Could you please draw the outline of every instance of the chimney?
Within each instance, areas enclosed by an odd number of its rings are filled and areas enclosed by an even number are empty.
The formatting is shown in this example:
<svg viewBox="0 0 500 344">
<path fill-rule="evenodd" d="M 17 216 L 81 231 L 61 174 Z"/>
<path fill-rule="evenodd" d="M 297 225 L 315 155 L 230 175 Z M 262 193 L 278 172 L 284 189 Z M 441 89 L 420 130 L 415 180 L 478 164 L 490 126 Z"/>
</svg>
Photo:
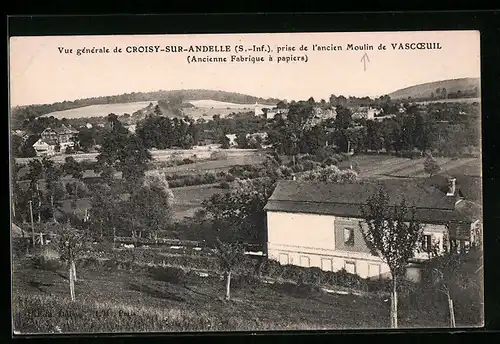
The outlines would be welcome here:
<svg viewBox="0 0 500 344">
<path fill-rule="evenodd" d="M 447 196 L 453 196 L 455 195 L 456 187 L 456 178 L 449 178 L 448 181 L 448 189 Z"/>
</svg>

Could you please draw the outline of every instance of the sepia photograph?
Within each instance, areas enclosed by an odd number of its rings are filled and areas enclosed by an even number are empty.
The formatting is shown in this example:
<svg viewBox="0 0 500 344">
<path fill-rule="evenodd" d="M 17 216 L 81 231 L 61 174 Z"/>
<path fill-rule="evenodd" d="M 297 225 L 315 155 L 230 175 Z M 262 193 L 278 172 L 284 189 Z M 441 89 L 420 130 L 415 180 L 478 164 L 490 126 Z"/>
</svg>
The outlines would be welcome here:
<svg viewBox="0 0 500 344">
<path fill-rule="evenodd" d="M 8 44 L 12 301 L 12 327 L 15 335 L 226 332 L 454 328 L 484 327 L 480 31 L 450 31 L 427 31 L 53 36 L 11 36 Z"/>
</svg>

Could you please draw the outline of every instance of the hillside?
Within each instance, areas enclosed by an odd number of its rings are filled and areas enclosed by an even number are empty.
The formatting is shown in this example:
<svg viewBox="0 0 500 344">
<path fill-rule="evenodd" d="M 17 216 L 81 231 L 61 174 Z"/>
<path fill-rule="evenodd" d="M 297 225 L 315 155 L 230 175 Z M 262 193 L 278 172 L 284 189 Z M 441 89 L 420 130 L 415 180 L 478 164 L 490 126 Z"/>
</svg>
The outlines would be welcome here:
<svg viewBox="0 0 500 344">
<path fill-rule="evenodd" d="M 152 102 L 174 98 L 181 99 L 186 102 L 200 100 L 208 100 L 238 104 L 253 104 L 257 102 L 261 104 L 273 105 L 279 102 L 279 99 L 257 97 L 245 94 L 217 90 L 197 89 L 189 89 L 185 90 L 173 90 L 167 91 L 163 90 L 152 92 L 135 92 L 111 96 L 107 96 L 79 99 L 72 101 L 67 101 L 50 104 L 37 104 L 26 106 L 16 106 L 11 109 L 11 129 L 19 129 L 24 119 L 39 117 L 51 113 L 80 108 L 95 105 L 123 104 L 141 102 Z"/>
<path fill-rule="evenodd" d="M 440 98 L 440 93 L 443 92 L 438 90 L 446 89 L 447 98 L 453 98 L 472 97 L 474 96 L 479 97 L 480 83 L 480 78 L 461 78 L 459 79 L 454 79 L 432 82 L 416 85 L 398 90 L 391 93 L 388 95 L 393 99 L 407 99 L 410 97 L 413 99 L 427 99 Z"/>
</svg>

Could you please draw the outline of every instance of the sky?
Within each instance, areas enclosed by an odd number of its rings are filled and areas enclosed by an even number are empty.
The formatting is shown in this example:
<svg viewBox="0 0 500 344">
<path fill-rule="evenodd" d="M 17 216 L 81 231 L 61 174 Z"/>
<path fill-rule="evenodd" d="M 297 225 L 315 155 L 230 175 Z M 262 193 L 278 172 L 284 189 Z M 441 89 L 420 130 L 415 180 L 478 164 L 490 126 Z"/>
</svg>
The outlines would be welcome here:
<svg viewBox="0 0 500 344">
<path fill-rule="evenodd" d="M 11 37 L 9 50 L 11 106 L 71 101 L 81 98 L 116 95 L 126 93 L 181 89 L 210 89 L 241 93 L 266 98 L 275 98 L 291 100 L 305 100 L 312 96 L 316 99 L 328 99 L 331 94 L 374 97 L 390 93 L 402 88 L 427 82 L 466 77 L 480 77 L 480 37 L 478 31 L 422 31 L 416 32 L 330 33 L 288 33 L 258 34 L 94 36 L 65 36 Z M 232 52 L 214 53 L 125 53 L 128 46 L 159 46 L 161 50 L 167 46 L 186 46 L 195 45 L 229 45 Z M 224 56 L 228 58 L 232 55 L 245 56 L 263 56 L 267 62 L 255 63 L 238 62 L 226 63 L 188 63 L 186 57 Z M 442 50 L 393 50 L 391 43 L 408 43 L 412 42 L 439 43 Z M 272 52 L 235 53 L 235 46 L 242 45 L 247 48 L 253 45 L 269 46 Z M 110 48 L 110 53 L 83 54 L 79 56 L 75 54 L 77 48 Z M 292 55 L 307 57 L 307 62 L 276 63 L 276 56 L 288 57 Z M 342 46 L 343 51 L 312 51 L 313 44 Z M 375 50 L 346 50 L 347 44 L 360 45 L 371 44 Z M 279 46 L 295 47 L 297 51 L 276 52 Z M 61 53 L 59 48 L 72 49 L 72 53 Z M 123 53 L 112 53 L 115 47 L 121 48 Z M 308 51 L 298 51 L 301 45 L 308 47 Z M 379 44 L 385 45 L 387 50 L 378 50 Z M 364 63 L 361 59 L 366 51 L 368 57 Z M 267 61 L 269 55 L 273 56 L 273 62 Z"/>
</svg>

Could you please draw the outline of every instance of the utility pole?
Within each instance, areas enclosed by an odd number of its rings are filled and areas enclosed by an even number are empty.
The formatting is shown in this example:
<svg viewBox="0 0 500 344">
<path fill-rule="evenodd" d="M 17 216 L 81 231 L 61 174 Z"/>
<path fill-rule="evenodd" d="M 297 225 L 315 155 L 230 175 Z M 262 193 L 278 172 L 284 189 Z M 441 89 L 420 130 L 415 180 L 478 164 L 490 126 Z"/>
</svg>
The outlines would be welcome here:
<svg viewBox="0 0 500 344">
<path fill-rule="evenodd" d="M 32 204 L 32 200 L 29 200 L 30 212 L 31 223 L 32 235 L 32 240 L 33 248 L 35 248 L 35 235 L 34 226 L 33 213 Z"/>
</svg>

